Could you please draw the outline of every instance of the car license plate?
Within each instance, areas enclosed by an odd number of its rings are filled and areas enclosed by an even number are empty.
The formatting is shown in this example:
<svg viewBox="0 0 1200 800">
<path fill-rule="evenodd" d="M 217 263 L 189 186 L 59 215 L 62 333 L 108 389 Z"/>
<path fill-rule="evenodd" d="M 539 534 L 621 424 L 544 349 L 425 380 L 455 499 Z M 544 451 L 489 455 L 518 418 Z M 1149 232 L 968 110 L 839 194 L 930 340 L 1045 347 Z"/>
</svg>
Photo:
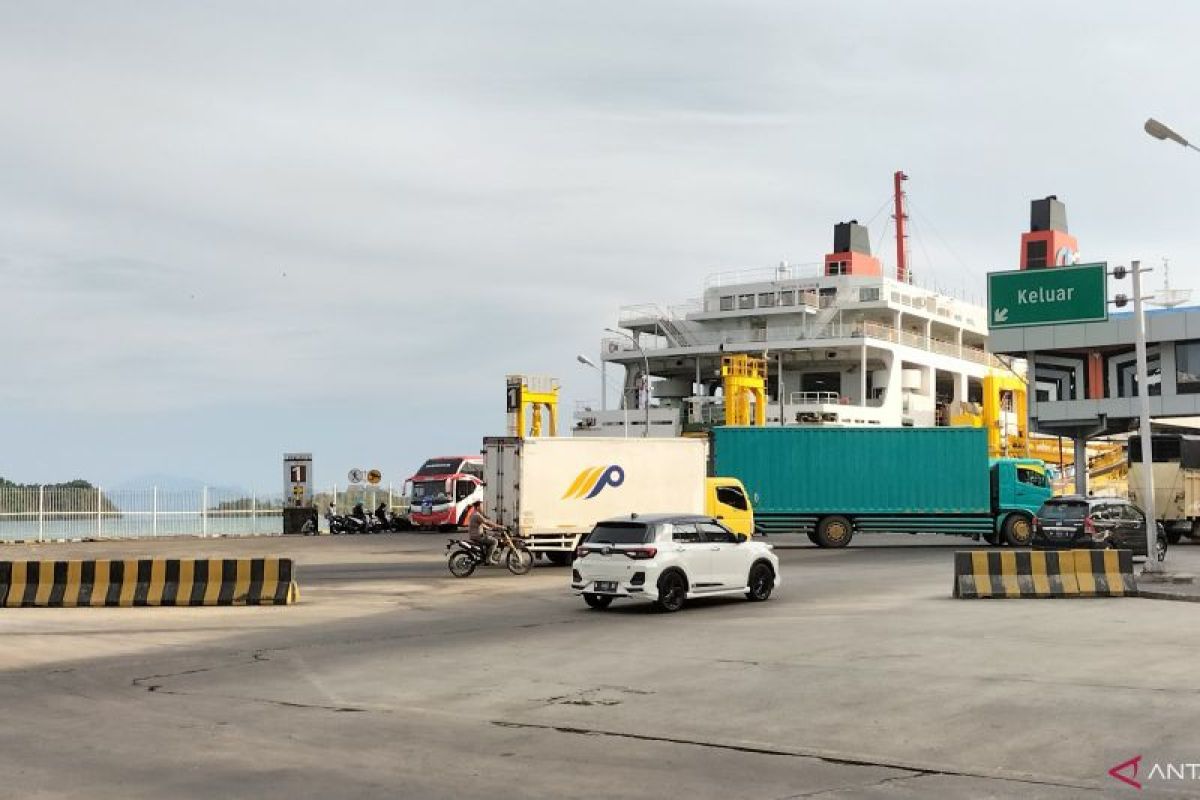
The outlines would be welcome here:
<svg viewBox="0 0 1200 800">
<path fill-rule="evenodd" d="M 617 583 L 614 581 L 594 581 L 594 588 L 596 592 L 610 592 L 615 593 L 617 590 Z"/>
</svg>

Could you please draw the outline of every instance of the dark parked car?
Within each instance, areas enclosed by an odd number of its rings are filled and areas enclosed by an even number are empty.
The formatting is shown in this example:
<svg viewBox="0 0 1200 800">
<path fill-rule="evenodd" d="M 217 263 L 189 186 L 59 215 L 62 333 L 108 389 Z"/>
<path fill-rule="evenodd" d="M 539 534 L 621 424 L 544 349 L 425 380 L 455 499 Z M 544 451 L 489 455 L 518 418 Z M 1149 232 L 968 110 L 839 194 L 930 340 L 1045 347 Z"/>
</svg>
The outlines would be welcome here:
<svg viewBox="0 0 1200 800">
<path fill-rule="evenodd" d="M 1066 549 L 1123 549 L 1132 551 L 1134 556 L 1146 556 L 1146 518 L 1141 509 L 1126 500 L 1112 497 L 1085 497 L 1071 495 L 1052 498 L 1042 505 L 1034 519 L 1032 543 L 1033 549 L 1047 550 Z M 1162 524 L 1158 522 L 1156 557 L 1159 561 L 1164 560 L 1168 544 Z"/>
</svg>

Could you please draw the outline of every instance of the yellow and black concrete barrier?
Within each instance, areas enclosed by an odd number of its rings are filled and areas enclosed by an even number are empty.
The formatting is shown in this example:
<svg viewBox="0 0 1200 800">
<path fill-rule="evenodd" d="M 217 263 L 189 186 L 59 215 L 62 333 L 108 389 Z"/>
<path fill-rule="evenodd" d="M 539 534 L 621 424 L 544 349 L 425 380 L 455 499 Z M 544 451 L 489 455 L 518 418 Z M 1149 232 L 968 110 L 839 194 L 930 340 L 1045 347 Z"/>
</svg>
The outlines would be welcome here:
<svg viewBox="0 0 1200 800">
<path fill-rule="evenodd" d="M 1020 598 L 1137 596 L 1131 551 L 1126 550 L 1002 551 L 984 551 L 956 552 L 953 596 L 957 598 Z"/>
<path fill-rule="evenodd" d="M 77 607 L 284 605 L 296 602 L 298 595 L 292 559 L 268 557 L 239 559 L 165 559 L 0 561 L 0 607 Z"/>
</svg>

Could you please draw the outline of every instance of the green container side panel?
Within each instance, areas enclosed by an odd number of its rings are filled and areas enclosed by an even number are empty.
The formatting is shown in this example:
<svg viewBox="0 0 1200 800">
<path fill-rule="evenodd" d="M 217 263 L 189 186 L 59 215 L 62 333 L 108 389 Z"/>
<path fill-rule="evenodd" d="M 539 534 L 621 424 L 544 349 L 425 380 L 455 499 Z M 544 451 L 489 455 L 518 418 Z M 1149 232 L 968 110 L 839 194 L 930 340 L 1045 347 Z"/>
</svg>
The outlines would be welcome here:
<svg viewBox="0 0 1200 800">
<path fill-rule="evenodd" d="M 740 478 L 755 499 L 756 513 L 797 515 L 834 513 L 899 515 L 920 514 L 991 514 L 991 495 L 986 430 L 971 427 L 915 428 L 718 427 L 714 429 L 714 475 Z"/>
</svg>

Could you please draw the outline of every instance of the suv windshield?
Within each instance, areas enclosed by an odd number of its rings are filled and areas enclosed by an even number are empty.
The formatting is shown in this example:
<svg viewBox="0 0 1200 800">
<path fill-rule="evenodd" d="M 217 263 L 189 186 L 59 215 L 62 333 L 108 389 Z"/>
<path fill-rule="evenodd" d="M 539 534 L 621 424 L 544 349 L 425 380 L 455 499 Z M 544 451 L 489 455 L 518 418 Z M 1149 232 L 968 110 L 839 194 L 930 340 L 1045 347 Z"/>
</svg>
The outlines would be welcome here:
<svg viewBox="0 0 1200 800">
<path fill-rule="evenodd" d="M 1080 520 L 1087 515 L 1088 504 L 1080 502 L 1050 502 L 1043 505 L 1036 516 L 1047 521 L 1075 521 Z"/>
<path fill-rule="evenodd" d="M 626 544 L 643 544 L 650 541 L 651 528 L 642 524 L 621 522 L 611 523 L 601 523 L 597 524 L 585 541 L 589 543 L 605 543 L 617 545 Z"/>
</svg>

